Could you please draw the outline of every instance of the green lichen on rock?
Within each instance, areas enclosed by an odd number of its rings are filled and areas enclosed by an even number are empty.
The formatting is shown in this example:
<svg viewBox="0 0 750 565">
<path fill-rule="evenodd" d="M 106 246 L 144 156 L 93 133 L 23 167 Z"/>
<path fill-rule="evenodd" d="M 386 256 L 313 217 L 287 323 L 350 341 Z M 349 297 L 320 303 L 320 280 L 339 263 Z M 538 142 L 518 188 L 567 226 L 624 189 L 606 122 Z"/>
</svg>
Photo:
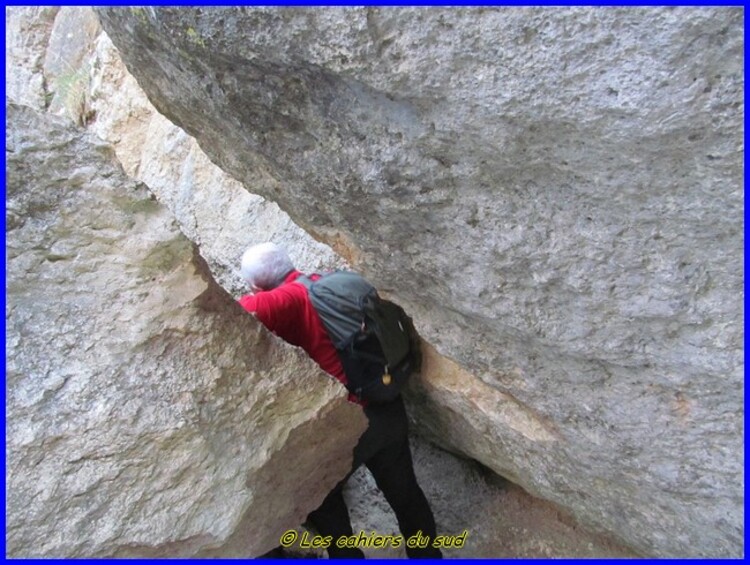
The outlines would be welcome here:
<svg viewBox="0 0 750 565">
<path fill-rule="evenodd" d="M 140 214 L 144 214 L 148 215 L 157 213 L 161 210 L 161 206 L 154 196 L 135 199 L 131 197 L 117 195 L 112 198 L 113 204 L 120 210 L 125 213 L 135 215 Z"/>
<path fill-rule="evenodd" d="M 192 255 L 191 243 L 181 235 L 172 239 L 154 245 L 151 251 L 142 261 L 140 267 L 140 276 L 144 279 L 151 279 L 168 273 L 174 270 L 188 258 Z"/>
<path fill-rule="evenodd" d="M 56 105 L 65 109 L 66 114 L 78 125 L 83 126 L 93 117 L 93 112 L 90 108 L 87 92 L 90 88 L 90 77 L 91 65 L 87 62 L 77 68 L 72 67 L 51 81 L 50 90 L 45 93 L 45 104 L 49 107 Z"/>
<path fill-rule="evenodd" d="M 139 19 L 142 23 L 146 23 L 147 19 L 147 16 L 146 11 L 144 7 L 131 7 L 130 12 Z"/>
<path fill-rule="evenodd" d="M 187 36 L 192 43 L 199 45 L 202 47 L 206 46 L 204 40 L 198 32 L 192 27 L 188 27 L 186 32 Z"/>
</svg>

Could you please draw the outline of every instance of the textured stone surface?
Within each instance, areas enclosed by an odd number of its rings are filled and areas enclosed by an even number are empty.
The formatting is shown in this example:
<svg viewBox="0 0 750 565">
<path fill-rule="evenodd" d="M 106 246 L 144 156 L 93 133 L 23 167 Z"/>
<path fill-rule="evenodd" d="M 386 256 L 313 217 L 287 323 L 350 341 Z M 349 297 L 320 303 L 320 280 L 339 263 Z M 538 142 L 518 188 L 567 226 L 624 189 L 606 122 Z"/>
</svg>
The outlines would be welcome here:
<svg viewBox="0 0 750 565">
<path fill-rule="evenodd" d="M 56 15 L 46 49 L 43 69 L 48 99 L 48 111 L 69 116 L 79 125 L 86 125 L 94 116 L 94 110 L 90 107 L 91 71 L 90 47 L 101 31 L 98 20 L 90 9 L 80 8 L 62 7 Z"/>
<path fill-rule="evenodd" d="M 443 550 L 446 558 L 547 558 L 560 557 L 575 558 L 595 557 L 602 558 L 635 557 L 633 552 L 585 531 L 571 518 L 554 505 L 532 497 L 517 486 L 501 479 L 475 462 L 455 457 L 416 436 L 411 443 L 415 469 L 419 482 L 432 506 L 440 534 L 450 536 L 468 532 L 464 547 Z M 386 501 L 377 488 L 371 475 L 363 469 L 354 474 L 344 493 L 349 507 L 354 530 L 387 534 L 398 534 L 397 523 Z M 405 557 L 404 549 L 371 549 L 365 553 L 369 557 Z"/>
<path fill-rule="evenodd" d="M 142 185 L 125 176 L 108 145 L 54 117 L 9 104 L 6 135 L 6 250 L 7 254 L 6 359 L 6 542 L 9 557 L 173 556 L 253 556 L 276 546 L 280 533 L 299 524 L 349 468 L 352 448 L 365 425 L 361 410 L 345 400 L 342 387 L 323 373 L 301 352 L 269 334 L 209 277 L 207 266 L 179 230 L 170 213 Z"/>
<path fill-rule="evenodd" d="M 275 204 L 247 191 L 235 180 L 211 162 L 200 149 L 195 140 L 158 113 L 125 67 L 107 35 L 101 32 L 97 17 L 91 8 L 63 7 L 49 15 L 47 11 L 9 8 L 5 24 L 10 24 L 7 43 L 14 46 L 12 59 L 6 50 L 6 62 L 10 76 L 45 85 L 49 111 L 70 118 L 112 144 L 127 174 L 145 183 L 174 214 L 186 236 L 196 243 L 218 282 L 235 296 L 246 290 L 239 276 L 237 266 L 243 250 L 251 244 L 271 239 L 285 245 L 298 266 L 309 272 L 343 267 L 347 264 L 326 245 L 316 241 L 300 228 Z M 9 96 L 13 102 L 29 104 L 16 89 L 9 89 Z M 46 33 L 33 42 L 28 39 L 28 29 L 44 29 Z M 38 59 L 45 63 L 33 64 Z"/>
<path fill-rule="evenodd" d="M 206 159 L 193 139 L 157 113 L 126 69 L 106 33 L 91 34 L 98 29 L 98 20 L 90 8 L 61 7 L 48 34 L 48 42 L 25 42 L 23 57 L 17 52 L 12 64 L 26 68 L 8 68 L 8 76 L 28 73 L 47 85 L 48 110 L 83 125 L 111 143 L 127 174 L 147 183 L 150 190 L 175 213 L 182 232 L 198 243 L 219 283 L 236 293 L 241 291 L 236 280 L 234 255 L 248 242 L 264 237 L 284 242 L 297 263 L 307 270 L 323 269 L 343 264 L 326 245 L 316 243 L 273 204 L 249 193 Z M 431 502 L 440 533 L 447 534 L 470 530 L 464 548 L 444 550 L 448 557 L 531 557 L 626 556 L 629 552 L 588 534 L 569 519 L 562 519 L 559 511 L 513 486 L 499 487 L 472 463 L 459 461 L 453 456 L 426 444 L 420 437 L 412 437 L 413 454 L 419 481 Z M 398 534 L 395 517 L 368 472 L 361 468 L 350 481 L 346 493 L 354 530 Z M 23 17 L 15 18 L 7 41 L 20 43 L 18 35 L 38 24 L 45 12 L 20 9 Z M 374 548 L 365 550 L 370 557 L 404 556 L 403 549 L 390 551 Z M 66 73 L 75 79 L 68 90 L 54 87 Z M 46 67 L 29 66 L 37 58 L 34 53 L 45 53 Z M 179 543 L 172 550 L 164 548 L 165 555 L 185 552 Z"/>
<path fill-rule="evenodd" d="M 287 10 L 235 8 L 231 9 L 99 9 L 103 25 L 156 108 L 196 138 L 212 160 L 236 178 L 280 204 L 298 223 L 321 239 L 340 242 L 357 267 L 414 312 L 420 330 L 441 354 L 454 358 L 468 382 L 434 389 L 421 400 L 441 440 L 518 480 L 528 490 L 563 505 L 586 524 L 611 532 L 645 555 L 740 555 L 743 535 L 742 390 L 742 121 L 743 17 L 741 9 L 365 9 Z M 488 396 L 501 404 L 500 415 L 487 403 Z"/>
<path fill-rule="evenodd" d="M 46 108 L 48 104 L 43 71 L 45 55 L 55 17 L 60 9 L 59 7 L 6 7 L 5 11 L 6 45 L 5 61 L 6 73 L 6 96 L 15 102 L 41 110 Z"/>
<path fill-rule="evenodd" d="M 244 189 L 242 185 L 210 161 L 194 139 L 157 112 L 126 68 L 106 34 L 101 34 L 92 47 L 91 62 L 92 74 L 91 107 L 97 117 L 89 129 L 112 143 L 128 174 L 144 182 L 174 214 L 186 236 L 199 246 L 218 282 L 235 296 L 248 290 L 238 274 L 239 257 L 249 245 L 262 241 L 272 240 L 284 245 L 298 267 L 307 272 L 320 271 L 343 267 L 347 264 L 327 246 L 315 240 L 300 228 L 275 204 Z M 254 183 L 245 182 L 251 189 Z"/>
</svg>

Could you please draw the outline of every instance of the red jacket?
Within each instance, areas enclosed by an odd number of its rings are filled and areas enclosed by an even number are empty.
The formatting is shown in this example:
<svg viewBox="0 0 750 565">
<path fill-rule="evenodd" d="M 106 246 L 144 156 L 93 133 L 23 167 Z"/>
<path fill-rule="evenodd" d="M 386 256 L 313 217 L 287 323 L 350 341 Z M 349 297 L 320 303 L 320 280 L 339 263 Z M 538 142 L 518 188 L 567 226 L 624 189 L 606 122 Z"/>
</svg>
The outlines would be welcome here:
<svg viewBox="0 0 750 565">
<path fill-rule="evenodd" d="M 308 296 L 307 289 L 300 283 L 293 282 L 303 274 L 293 270 L 279 287 L 268 291 L 261 291 L 253 295 L 247 295 L 240 298 L 239 302 L 243 308 L 252 313 L 270 330 L 289 343 L 303 348 L 320 367 L 344 384 L 348 382 L 337 353 L 320 318 L 314 308 Z M 350 393 L 349 399 L 356 402 L 356 397 Z M 313 275 L 310 277 L 316 280 L 320 276 Z"/>
</svg>

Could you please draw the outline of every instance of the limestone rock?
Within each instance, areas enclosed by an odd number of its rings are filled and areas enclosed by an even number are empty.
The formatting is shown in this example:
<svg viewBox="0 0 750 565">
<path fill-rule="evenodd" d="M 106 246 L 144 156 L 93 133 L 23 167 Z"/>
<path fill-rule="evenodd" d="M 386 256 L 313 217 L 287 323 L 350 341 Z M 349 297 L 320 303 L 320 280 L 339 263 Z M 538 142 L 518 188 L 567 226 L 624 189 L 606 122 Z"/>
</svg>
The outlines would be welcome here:
<svg viewBox="0 0 750 565">
<path fill-rule="evenodd" d="M 14 102 L 42 110 L 48 106 L 49 100 L 43 74 L 44 58 L 55 18 L 60 8 L 51 7 L 28 6 L 30 7 L 7 7 L 5 12 L 6 44 L 5 62 L 6 70 L 6 97 Z"/>
<path fill-rule="evenodd" d="M 61 7 L 49 32 L 49 44 L 25 44 L 27 50 L 45 53 L 46 67 L 26 69 L 32 74 L 41 74 L 43 83 L 56 85 L 62 68 L 79 78 L 72 103 L 64 104 L 53 86 L 48 111 L 70 118 L 111 143 L 127 174 L 144 182 L 175 215 L 183 232 L 199 245 L 218 283 L 235 294 L 244 290 L 235 277 L 236 259 L 244 246 L 263 237 L 284 242 L 298 265 L 309 271 L 346 265 L 328 246 L 315 242 L 274 204 L 248 192 L 206 158 L 194 139 L 157 113 L 126 68 L 105 32 L 90 33 L 99 29 L 96 16 L 90 8 Z M 477 464 L 463 461 L 429 445 L 418 436 L 411 436 L 416 471 L 434 511 L 439 530 L 443 535 L 471 529 L 464 547 L 443 550 L 447 557 L 557 557 L 630 555 L 629 551 L 612 549 L 610 543 L 587 534 L 572 521 L 562 522 L 559 511 L 514 487 L 501 488 L 479 475 Z M 393 513 L 368 472 L 361 468 L 352 478 L 345 491 L 354 530 L 398 535 L 398 528 Z M 364 548 L 369 557 L 405 557 L 404 548 L 389 551 L 382 548 Z M 30 25 L 38 15 L 24 12 L 31 22 L 18 21 L 11 35 Z M 28 52 L 26 57 L 14 60 L 14 64 L 23 65 L 34 57 Z M 528 526 L 521 532 L 520 523 Z"/>
<path fill-rule="evenodd" d="M 346 263 L 326 245 L 315 240 L 300 228 L 275 204 L 246 190 L 241 184 L 210 161 L 194 139 L 157 112 L 123 64 L 117 51 L 106 34 L 100 34 L 92 46 L 91 59 L 91 107 L 97 117 L 89 129 L 112 143 L 128 174 L 144 182 L 174 214 L 186 236 L 199 246 L 218 282 L 235 296 L 247 291 L 246 285 L 239 277 L 238 268 L 240 255 L 249 245 L 263 241 L 272 240 L 284 245 L 297 266 L 307 273 L 345 267 Z"/>
<path fill-rule="evenodd" d="M 527 490 L 560 504 L 586 524 L 609 532 L 643 554 L 669 556 L 738 556 L 743 546 L 742 377 L 743 373 L 742 314 L 743 20 L 742 9 L 269 9 L 247 8 L 205 9 L 99 8 L 103 26 L 157 109 L 194 137 L 214 162 L 235 178 L 280 204 L 300 225 L 321 239 L 346 246 L 355 266 L 412 311 L 426 340 L 457 363 L 458 382 L 437 373 L 415 402 L 441 441 L 518 480 Z"/>
<path fill-rule="evenodd" d="M 10 557 L 255 556 L 276 546 L 283 530 L 296 527 L 348 470 L 352 449 L 365 424 L 361 409 L 345 400 L 344 390 L 303 354 L 270 334 L 210 278 L 206 264 L 180 232 L 169 211 L 157 202 L 142 184 L 126 178 L 110 146 L 52 116 L 40 114 L 27 107 L 7 105 L 6 244 L 7 259 L 6 354 L 6 545 Z"/>
<path fill-rule="evenodd" d="M 62 7 L 56 15 L 48 43 L 45 50 L 44 75 L 50 99 L 48 111 L 69 116 L 79 125 L 86 125 L 94 116 L 89 97 L 91 73 L 89 53 L 91 44 L 102 31 L 97 18 L 90 9 L 80 8 Z"/>
<path fill-rule="evenodd" d="M 235 296 L 248 291 L 238 272 L 239 260 L 244 249 L 254 243 L 271 240 L 284 244 L 297 265 L 307 272 L 330 270 L 348 265 L 330 247 L 315 240 L 300 228 L 275 204 L 244 189 L 241 184 L 210 161 L 193 138 L 158 113 L 125 67 L 107 35 L 101 31 L 97 16 L 90 7 L 62 7 L 49 18 L 47 34 L 34 43 L 25 38 L 25 29 L 41 27 L 40 14 L 13 7 L 8 12 L 20 11 L 11 18 L 15 25 L 9 31 L 9 42 L 15 45 L 16 56 L 9 62 L 11 76 L 33 77 L 33 81 L 47 85 L 48 111 L 70 118 L 112 144 L 127 174 L 147 184 L 156 197 L 173 212 L 184 234 L 199 247 L 217 281 Z M 32 65 L 29 61 L 42 59 L 44 64 Z M 12 101 L 25 103 L 12 93 Z"/>
<path fill-rule="evenodd" d="M 420 484 L 431 504 L 437 522 L 439 535 L 451 537 L 468 532 L 461 548 L 443 548 L 445 558 L 585 558 L 589 557 L 608 558 L 637 557 L 635 553 L 582 529 L 579 524 L 557 506 L 532 497 L 516 485 L 502 479 L 477 462 L 454 456 L 417 436 L 410 441 L 415 470 Z M 378 490 L 371 475 L 362 468 L 353 475 L 344 492 L 355 532 L 398 534 L 397 523 L 385 499 Z M 386 549 L 366 548 L 366 557 L 381 558 L 406 557 L 404 548 Z"/>
</svg>

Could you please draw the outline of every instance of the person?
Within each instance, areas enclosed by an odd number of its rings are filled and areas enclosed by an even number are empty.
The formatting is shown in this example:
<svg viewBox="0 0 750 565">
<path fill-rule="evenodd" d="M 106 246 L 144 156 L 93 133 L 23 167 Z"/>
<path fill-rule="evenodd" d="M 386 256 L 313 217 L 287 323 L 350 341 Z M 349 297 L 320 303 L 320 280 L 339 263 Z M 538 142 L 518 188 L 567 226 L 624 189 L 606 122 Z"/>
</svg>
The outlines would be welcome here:
<svg viewBox="0 0 750 565">
<path fill-rule="evenodd" d="M 342 490 L 349 476 L 363 464 L 367 467 L 395 513 L 408 558 L 442 558 L 440 550 L 431 546 L 411 548 L 404 542 L 419 532 L 433 541 L 436 536 L 436 524 L 428 502 L 416 479 L 408 438 L 408 421 L 401 396 L 391 403 L 380 405 L 369 405 L 350 393 L 348 399 L 361 405 L 368 420 L 368 427 L 354 447 L 352 470 L 327 496 L 319 507 L 307 517 L 322 536 L 331 536 L 332 541 L 327 549 L 330 558 L 364 558 L 361 548 L 337 547 L 336 541 L 345 536 L 354 535 Z M 239 302 L 244 309 L 252 313 L 270 330 L 291 344 L 301 347 L 324 370 L 345 385 L 347 378 L 337 352 L 308 296 L 306 287 L 295 280 L 304 275 L 296 269 L 285 250 L 274 243 L 268 242 L 253 246 L 246 250 L 241 259 L 241 273 L 252 292 L 240 298 Z M 310 275 L 315 281 L 320 275 Z"/>
</svg>

